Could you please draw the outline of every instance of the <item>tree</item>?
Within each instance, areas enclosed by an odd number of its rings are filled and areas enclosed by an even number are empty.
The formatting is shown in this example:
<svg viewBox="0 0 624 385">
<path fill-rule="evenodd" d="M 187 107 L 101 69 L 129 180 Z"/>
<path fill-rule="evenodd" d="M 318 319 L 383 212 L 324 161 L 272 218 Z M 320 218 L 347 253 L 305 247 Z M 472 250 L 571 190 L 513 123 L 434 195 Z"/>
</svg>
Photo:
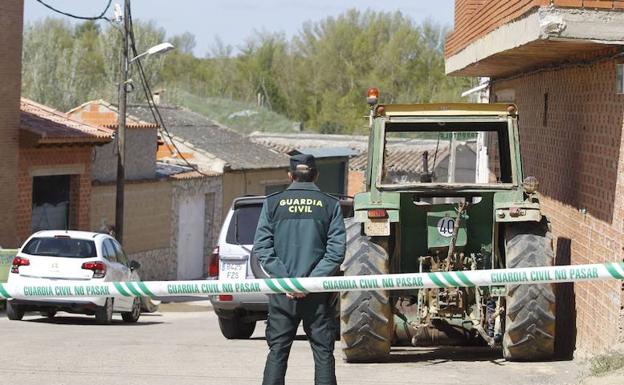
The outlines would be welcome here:
<svg viewBox="0 0 624 385">
<path fill-rule="evenodd" d="M 262 101 L 260 108 L 267 108 L 286 115 L 290 119 L 302 122 L 310 129 L 328 133 L 353 133 L 366 131 L 366 124 L 362 117 L 366 115 L 365 91 L 370 86 L 380 87 L 382 103 L 422 103 L 457 100 L 461 91 L 470 85 L 467 79 L 445 77 L 443 48 L 448 29 L 429 21 L 418 24 L 399 12 L 385 12 L 349 10 L 343 14 L 304 24 L 298 34 L 289 41 L 283 33 L 257 31 L 237 49 L 225 45 L 217 36 L 210 51 L 204 59 L 194 56 L 195 36 L 188 32 L 169 37 L 177 49 L 166 55 L 145 59 L 145 71 L 152 89 L 167 87 L 171 95 L 180 90 L 204 97 L 209 96 L 255 103 Z M 121 35 L 116 28 L 89 21 L 75 25 L 56 19 L 48 19 L 26 26 L 24 35 L 23 95 L 65 111 L 90 99 L 103 98 L 115 102 L 120 57 Z M 166 40 L 166 32 L 154 22 L 134 21 L 134 34 L 138 53 Z M 137 89 L 129 95 L 130 102 L 145 102 L 136 69 L 133 65 L 131 76 Z"/>
</svg>

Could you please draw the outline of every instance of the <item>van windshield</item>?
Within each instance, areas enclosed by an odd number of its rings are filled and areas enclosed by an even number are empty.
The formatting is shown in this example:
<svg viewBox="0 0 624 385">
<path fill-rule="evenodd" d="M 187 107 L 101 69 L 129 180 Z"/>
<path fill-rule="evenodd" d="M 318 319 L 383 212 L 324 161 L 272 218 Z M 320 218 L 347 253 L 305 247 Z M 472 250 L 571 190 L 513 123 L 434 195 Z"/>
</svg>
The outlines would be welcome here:
<svg viewBox="0 0 624 385">
<path fill-rule="evenodd" d="M 229 225 L 226 237 L 226 243 L 235 244 L 249 245 L 253 244 L 257 225 L 259 220 L 260 213 L 262 208 L 262 203 L 255 205 L 245 205 L 237 207 L 235 210 Z"/>
<path fill-rule="evenodd" d="M 70 258 L 94 258 L 97 256 L 95 244 L 92 240 L 76 239 L 65 237 L 38 237 L 30 240 L 22 250 L 23 253 L 31 255 Z"/>
</svg>

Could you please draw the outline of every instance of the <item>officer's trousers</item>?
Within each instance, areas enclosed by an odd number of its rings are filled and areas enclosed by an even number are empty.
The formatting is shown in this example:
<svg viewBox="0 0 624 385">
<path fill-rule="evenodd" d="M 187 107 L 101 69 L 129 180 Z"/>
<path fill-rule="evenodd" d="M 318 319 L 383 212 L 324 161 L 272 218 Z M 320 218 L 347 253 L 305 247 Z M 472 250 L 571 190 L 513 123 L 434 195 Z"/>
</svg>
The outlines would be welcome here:
<svg viewBox="0 0 624 385">
<path fill-rule="evenodd" d="M 303 326 L 313 352 L 315 368 L 315 385 L 336 385 L 335 368 L 335 363 L 333 354 L 335 339 L 337 331 L 335 325 L 335 308 L 329 303 L 330 293 L 310 293 L 304 299 L 290 300 L 284 294 L 269 295 L 269 313 L 266 331 L 266 336 L 270 351 L 267 357 L 264 373 L 263 385 L 283 385 L 290 351 L 300 321 L 303 320 Z"/>
</svg>

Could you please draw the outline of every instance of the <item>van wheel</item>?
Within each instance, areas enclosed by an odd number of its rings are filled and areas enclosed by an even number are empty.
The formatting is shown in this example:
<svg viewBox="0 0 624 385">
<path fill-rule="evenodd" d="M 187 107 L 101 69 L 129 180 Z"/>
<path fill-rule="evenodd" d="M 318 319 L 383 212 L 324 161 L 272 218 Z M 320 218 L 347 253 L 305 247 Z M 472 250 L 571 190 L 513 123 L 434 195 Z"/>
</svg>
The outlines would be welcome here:
<svg viewBox="0 0 624 385">
<path fill-rule="evenodd" d="M 112 323 L 113 311 L 113 298 L 107 298 L 105 304 L 102 306 L 96 306 L 95 314 L 96 324 L 107 325 Z"/>
<path fill-rule="evenodd" d="M 129 323 L 136 323 L 140 317 L 141 311 L 141 301 L 139 297 L 135 297 L 133 303 L 132 310 L 129 312 L 122 312 L 121 315 L 124 322 Z"/>
<path fill-rule="evenodd" d="M 227 318 L 218 317 L 219 325 L 221 331 L 223 336 L 227 339 L 249 339 L 252 335 L 255 329 L 256 323 L 255 321 L 249 322 L 243 322 L 239 317 Z"/>
<path fill-rule="evenodd" d="M 25 312 L 24 311 L 19 305 L 14 305 L 13 306 L 12 301 L 7 301 L 6 304 L 6 310 L 7 318 L 10 320 L 22 320 L 23 317 Z"/>
</svg>

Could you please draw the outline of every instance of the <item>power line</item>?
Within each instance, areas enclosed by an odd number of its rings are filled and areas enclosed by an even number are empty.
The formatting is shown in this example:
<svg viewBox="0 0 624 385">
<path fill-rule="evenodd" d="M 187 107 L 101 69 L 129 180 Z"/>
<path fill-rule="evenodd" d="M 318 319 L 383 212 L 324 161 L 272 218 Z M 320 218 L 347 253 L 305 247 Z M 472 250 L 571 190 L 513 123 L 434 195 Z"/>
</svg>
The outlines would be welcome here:
<svg viewBox="0 0 624 385">
<path fill-rule="evenodd" d="M 112 0 L 108 0 L 108 2 L 104 10 L 97 16 L 84 16 L 76 15 L 66 12 L 60 10 L 48 4 L 41 0 L 35 0 L 44 6 L 49 9 L 60 14 L 73 18 L 83 20 L 99 20 L 103 19 L 107 20 L 108 19 L 104 16 L 111 6 Z"/>
<path fill-rule="evenodd" d="M 189 162 L 184 156 L 173 139 L 173 135 L 167 130 L 164 120 L 156 104 L 153 99 L 153 95 L 140 59 L 135 61 L 139 69 L 139 75 L 140 73 L 142 87 L 146 97 L 148 106 L 154 119 L 159 125 L 169 139 L 170 143 L 174 148 L 178 156 L 185 162 L 187 166 L 201 175 L 206 176 L 212 176 L 203 172 L 195 165 Z M 134 34 L 133 21 L 132 22 L 131 10 L 129 10 L 128 18 L 129 26 L 129 30 L 128 32 L 131 48 L 135 57 L 138 55 Z"/>
</svg>

